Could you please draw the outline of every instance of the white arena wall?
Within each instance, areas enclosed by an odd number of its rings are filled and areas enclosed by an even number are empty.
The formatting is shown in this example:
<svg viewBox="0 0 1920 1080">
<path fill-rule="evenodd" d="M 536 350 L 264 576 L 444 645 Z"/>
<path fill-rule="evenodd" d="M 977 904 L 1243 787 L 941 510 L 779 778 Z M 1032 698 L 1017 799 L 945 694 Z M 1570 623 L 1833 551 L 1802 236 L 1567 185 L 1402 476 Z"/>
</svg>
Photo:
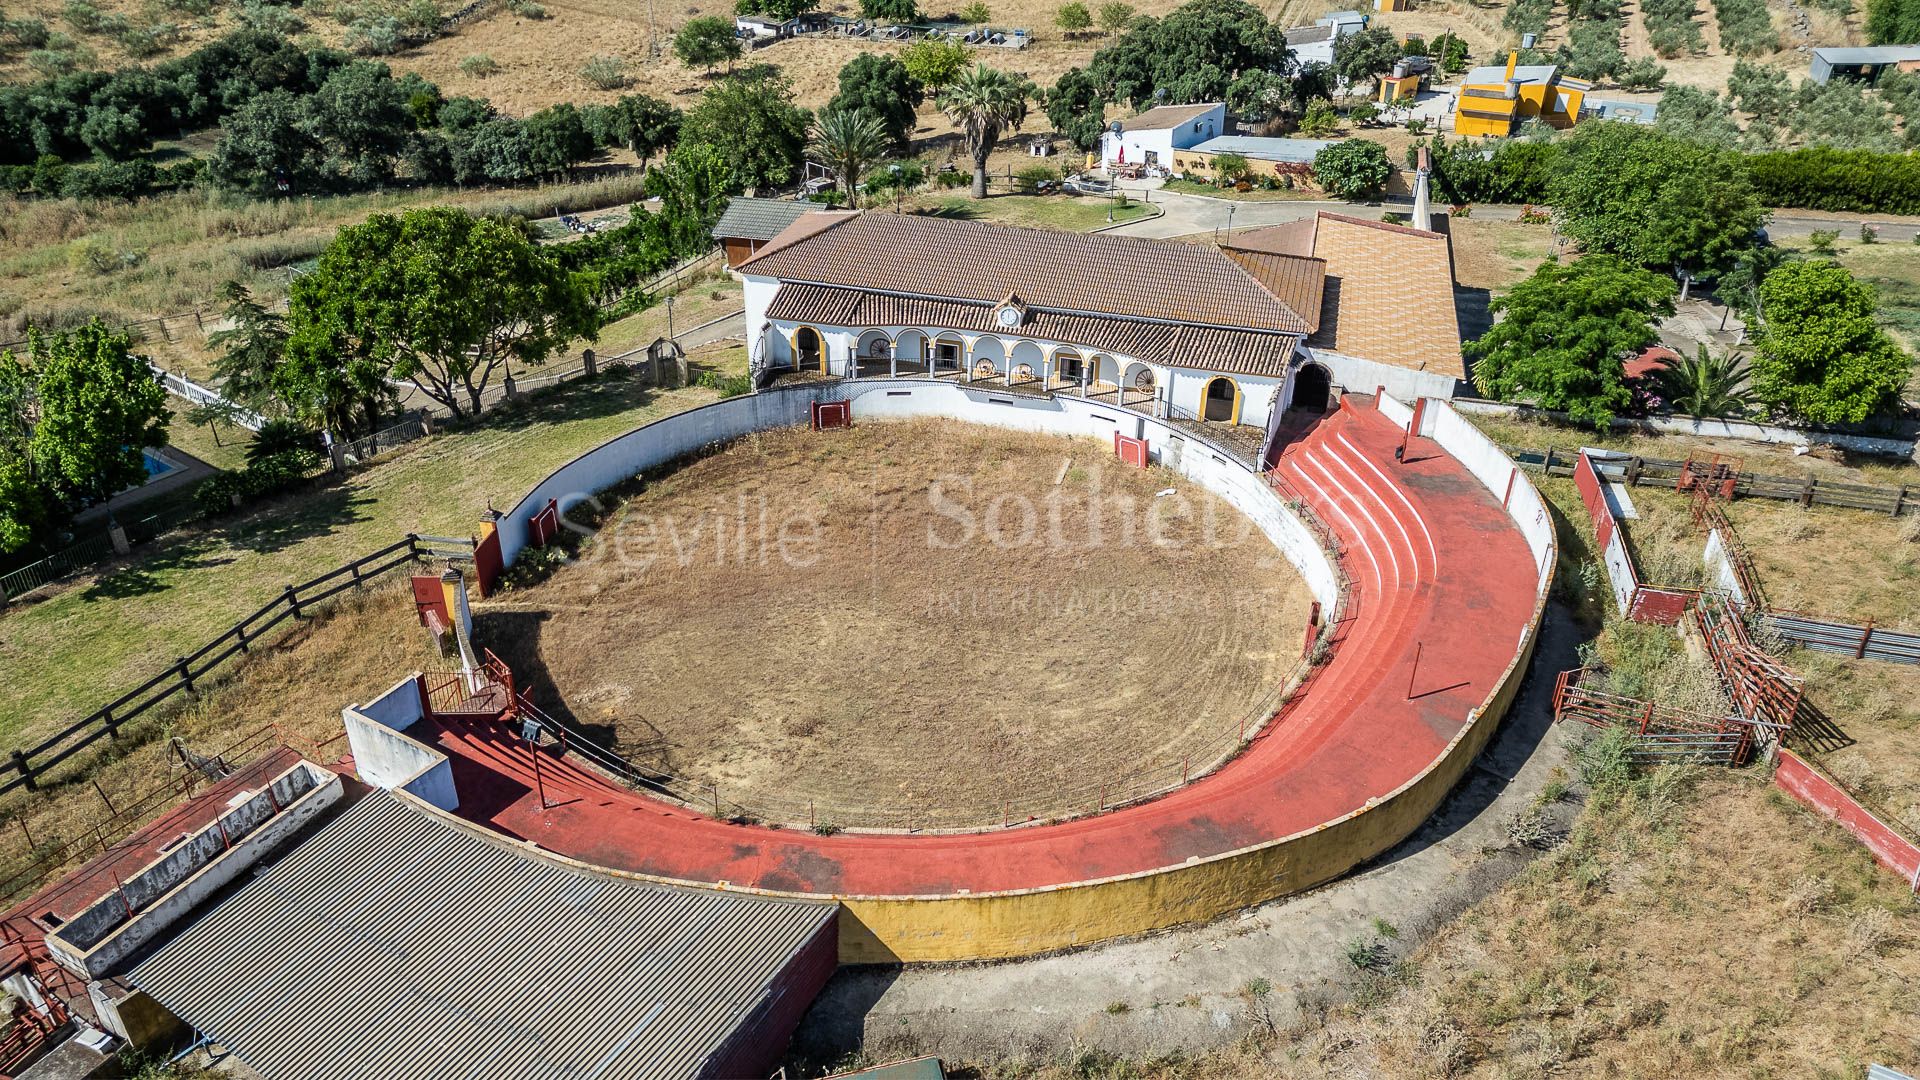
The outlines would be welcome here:
<svg viewBox="0 0 1920 1080">
<path fill-rule="evenodd" d="M 803 384 L 727 399 L 658 420 L 622 435 L 563 465 L 524 496 L 498 523 L 503 559 L 510 566 L 529 539 L 529 519 L 552 499 L 566 509 L 637 474 L 756 431 L 806 424 L 814 401 L 850 401 L 855 421 L 941 417 L 1013 430 L 1096 439 L 1110 455 L 1114 433 L 1147 440 L 1153 461 L 1196 482 L 1247 515 L 1301 574 L 1314 598 L 1331 612 L 1340 598 L 1336 572 L 1312 533 L 1261 477 L 1207 440 L 1137 412 L 1065 396 L 1045 398 L 927 379 L 889 379 L 870 382 Z"/>
</svg>

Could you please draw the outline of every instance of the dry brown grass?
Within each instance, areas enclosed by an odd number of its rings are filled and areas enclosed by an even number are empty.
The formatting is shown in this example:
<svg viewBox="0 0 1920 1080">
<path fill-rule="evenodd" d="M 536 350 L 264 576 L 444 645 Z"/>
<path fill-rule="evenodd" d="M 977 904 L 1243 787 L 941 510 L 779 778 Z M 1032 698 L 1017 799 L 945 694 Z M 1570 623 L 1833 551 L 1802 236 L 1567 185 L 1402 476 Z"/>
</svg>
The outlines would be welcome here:
<svg viewBox="0 0 1920 1080">
<path fill-rule="evenodd" d="M 1830 717 L 1847 744 L 1834 748 L 1816 747 L 1820 763 L 1855 794 L 1889 814 L 1912 835 L 1920 835 L 1920 666 L 1858 660 L 1830 653 L 1799 649 L 1788 654 L 1785 661 L 1806 679 L 1806 698 Z"/>
<path fill-rule="evenodd" d="M 1528 276 L 1544 261 L 1552 248 L 1552 232 L 1544 226 L 1468 218 L 1454 218 L 1448 223 L 1452 234 L 1456 281 L 1464 287 L 1488 290 L 1497 297 Z"/>
<path fill-rule="evenodd" d="M 24 831 L 14 822 L 0 832 L 0 865 L 12 869 L 29 859 L 28 834 L 44 853 L 57 843 L 78 841 L 82 846 L 64 865 L 80 862 L 96 848 L 84 846 L 88 839 L 112 842 L 141 825 L 175 798 L 186 775 L 169 739 L 177 736 L 198 754 L 217 755 L 237 746 L 236 763 L 283 742 L 326 763 L 346 755 L 339 710 L 347 704 L 366 701 L 412 671 L 447 667 L 416 618 L 404 578 L 392 580 L 344 598 L 253 653 L 160 722 L 139 722 L 104 760 L 75 759 L 87 764 L 37 794 L 13 792 L 0 801 L 0 814 L 25 820 Z M 39 868 L 50 876 L 56 864 Z"/>
<path fill-rule="evenodd" d="M 971 825 L 1000 821 L 1003 806 L 1049 816 L 1098 799 L 1099 785 L 1138 768 L 1157 767 L 1159 786 L 1179 781 L 1183 757 L 1196 773 L 1230 745 L 1238 723 L 1284 686 L 1298 659 L 1308 600 L 1296 573 L 1240 513 L 1172 473 L 1121 469 L 1096 442 L 1014 434 L 951 422 L 868 423 L 848 432 L 779 431 L 750 438 L 647 484 L 576 564 L 542 584 L 479 606 L 477 637 L 525 675 L 543 702 L 613 736 L 626 754 L 749 807 L 818 808 L 818 819 L 844 825 Z M 783 557 L 777 541 L 788 522 L 796 541 Z M 970 514 L 979 529 L 969 537 L 957 514 Z"/>
<path fill-rule="evenodd" d="M 1771 607 L 1801 611 L 1837 620 L 1861 623 L 1870 618 L 1885 626 L 1920 630 L 1920 541 L 1914 540 L 1913 518 L 1895 519 L 1878 514 L 1827 507 L 1802 508 L 1793 503 L 1759 499 L 1739 499 L 1726 508 L 1730 519 L 1751 553 Z"/>
<path fill-rule="evenodd" d="M 1851 1077 L 1869 1060 L 1911 1071 L 1920 1059 L 1911 1019 L 1913 986 L 1920 980 L 1920 919 L 1902 883 L 1876 867 L 1856 841 L 1744 775 L 1715 772 L 1688 781 L 1681 774 L 1613 804 L 1586 809 L 1569 841 L 1419 947 L 1406 969 L 1380 976 L 1355 975 L 1355 1002 L 1307 1014 L 1297 1025 L 1200 1059 L 1123 1067 L 1099 1059 L 1032 1070 L 984 1068 L 979 1075 L 995 1080 L 1123 1076 L 1157 1080 L 1241 1080 L 1343 1076 L 1386 1078 L 1658 1077 Z"/>
</svg>

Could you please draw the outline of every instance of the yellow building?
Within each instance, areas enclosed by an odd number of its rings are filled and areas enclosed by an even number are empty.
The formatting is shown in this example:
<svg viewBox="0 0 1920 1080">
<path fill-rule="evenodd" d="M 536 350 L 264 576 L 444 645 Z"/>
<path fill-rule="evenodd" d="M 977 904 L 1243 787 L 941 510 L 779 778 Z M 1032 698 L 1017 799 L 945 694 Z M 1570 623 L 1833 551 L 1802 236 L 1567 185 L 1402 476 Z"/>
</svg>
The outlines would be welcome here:
<svg viewBox="0 0 1920 1080">
<path fill-rule="evenodd" d="M 1416 74 L 1381 76 L 1378 101 L 1383 104 L 1391 104 L 1404 98 L 1411 100 L 1417 97 L 1423 76 Z"/>
<path fill-rule="evenodd" d="M 1591 88 L 1589 83 L 1561 75 L 1555 65 L 1517 65 L 1517 53 L 1511 53 L 1504 68 L 1489 66 L 1473 69 L 1466 76 L 1455 104 L 1454 127 L 1459 135 L 1509 137 L 1527 120 L 1538 119 L 1558 129 L 1572 126 L 1578 118 L 1585 93 Z"/>
</svg>

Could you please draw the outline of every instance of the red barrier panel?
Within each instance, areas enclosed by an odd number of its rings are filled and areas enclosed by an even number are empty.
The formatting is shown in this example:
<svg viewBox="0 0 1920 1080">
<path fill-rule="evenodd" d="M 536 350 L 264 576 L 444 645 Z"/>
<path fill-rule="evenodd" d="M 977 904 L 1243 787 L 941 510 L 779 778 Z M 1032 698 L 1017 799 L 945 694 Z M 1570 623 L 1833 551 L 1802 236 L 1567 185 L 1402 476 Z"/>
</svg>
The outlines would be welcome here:
<svg viewBox="0 0 1920 1080">
<path fill-rule="evenodd" d="M 1123 463 L 1143 468 L 1148 466 L 1148 444 L 1146 440 L 1126 436 L 1115 431 L 1114 440 L 1116 453 Z"/>
<path fill-rule="evenodd" d="M 1642 585 L 1635 589 L 1630 604 L 1630 619 L 1639 622 L 1650 622 L 1665 625 L 1676 625 L 1685 614 L 1688 606 L 1696 597 L 1697 593 L 1689 590 L 1664 588 Z"/>
<path fill-rule="evenodd" d="M 535 547 L 544 547 L 558 532 L 557 501 L 550 499 L 542 509 L 529 519 L 529 545 Z"/>
<path fill-rule="evenodd" d="M 1846 791 L 1791 751 L 1781 750 L 1774 779 L 1775 784 L 1798 801 L 1839 824 L 1862 842 L 1878 862 L 1911 884 L 1920 876 L 1920 849 L 1854 800 Z"/>
<path fill-rule="evenodd" d="M 442 628 L 452 624 L 447 606 L 445 589 L 438 575 L 416 575 L 410 578 L 417 614 L 422 624 L 431 627 L 429 615 L 437 616 Z"/>
<path fill-rule="evenodd" d="M 811 425 L 814 430 L 826 430 L 851 427 L 850 403 L 845 401 L 814 402 L 810 407 Z"/>
</svg>

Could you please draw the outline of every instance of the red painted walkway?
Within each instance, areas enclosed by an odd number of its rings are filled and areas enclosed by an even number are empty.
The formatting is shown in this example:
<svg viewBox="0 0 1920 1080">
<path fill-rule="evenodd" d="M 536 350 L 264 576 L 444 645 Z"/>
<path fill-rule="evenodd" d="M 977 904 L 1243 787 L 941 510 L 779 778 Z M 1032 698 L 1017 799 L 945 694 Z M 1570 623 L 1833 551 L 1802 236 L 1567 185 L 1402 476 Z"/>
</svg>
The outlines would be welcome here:
<svg viewBox="0 0 1920 1080">
<path fill-rule="evenodd" d="M 930 895 L 1027 889 L 1164 868 L 1295 833 L 1349 813 L 1416 776 L 1438 756 L 1506 669 L 1532 611 L 1537 581 L 1529 551 L 1501 507 L 1460 465 L 1426 441 L 1416 441 L 1404 466 L 1392 460 L 1401 433 L 1369 406 L 1343 408 L 1286 451 L 1277 470 L 1343 539 L 1355 602 L 1337 637 L 1334 657 L 1241 756 L 1214 774 L 1153 802 L 1058 825 L 956 835 L 834 835 L 733 825 L 636 794 L 562 759 L 543 755 L 542 768 L 551 809 L 541 810 L 525 748 L 498 731 L 456 725 L 439 731 L 439 745 L 452 755 L 463 814 L 564 855 L 607 866 L 684 880 L 840 895 Z"/>
</svg>

